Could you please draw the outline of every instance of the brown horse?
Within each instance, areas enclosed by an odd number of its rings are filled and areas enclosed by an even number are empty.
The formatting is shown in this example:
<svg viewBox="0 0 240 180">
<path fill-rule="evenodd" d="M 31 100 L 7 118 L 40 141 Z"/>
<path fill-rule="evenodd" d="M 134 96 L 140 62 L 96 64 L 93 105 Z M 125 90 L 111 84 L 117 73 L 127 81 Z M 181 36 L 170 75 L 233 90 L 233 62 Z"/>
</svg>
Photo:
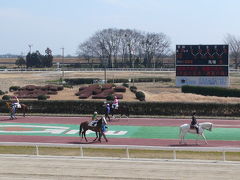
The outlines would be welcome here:
<svg viewBox="0 0 240 180">
<path fill-rule="evenodd" d="M 24 118 L 28 110 L 28 106 L 24 104 L 20 103 L 21 108 L 16 108 L 15 110 L 17 111 L 14 112 L 14 109 L 12 105 L 12 102 L 6 102 L 6 104 L 7 108 L 11 111 L 10 112 L 15 114 L 15 112 L 19 111 L 18 110 L 23 113 Z"/>
<path fill-rule="evenodd" d="M 88 142 L 86 136 L 86 131 L 89 130 L 94 131 L 96 134 L 96 138 L 92 141 L 97 141 L 95 140 L 99 139 L 97 140 L 101 142 L 101 137 L 102 135 L 107 143 L 108 141 L 106 137 L 102 128 L 103 124 L 103 120 L 102 118 L 97 121 L 97 125 L 95 126 L 89 126 L 89 122 L 87 121 L 85 121 L 80 124 L 79 135 L 80 137 L 81 135 L 83 140 L 83 136 L 85 138 L 86 142 Z"/>
<path fill-rule="evenodd" d="M 116 115 L 119 114 L 120 116 L 120 118 L 124 115 L 128 118 L 130 114 L 129 112 L 129 108 L 128 107 L 123 105 L 124 106 L 119 106 L 118 109 L 114 109 L 112 106 L 112 104 L 110 104 L 110 109 L 111 107 L 110 111 L 113 118 L 115 114 Z"/>
</svg>

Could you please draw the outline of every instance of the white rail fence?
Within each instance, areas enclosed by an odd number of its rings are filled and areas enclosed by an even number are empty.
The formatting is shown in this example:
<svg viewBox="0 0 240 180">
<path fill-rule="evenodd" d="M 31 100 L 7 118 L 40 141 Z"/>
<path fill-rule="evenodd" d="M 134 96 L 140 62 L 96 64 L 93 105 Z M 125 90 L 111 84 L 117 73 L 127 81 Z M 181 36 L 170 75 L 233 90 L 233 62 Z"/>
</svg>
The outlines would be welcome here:
<svg viewBox="0 0 240 180">
<path fill-rule="evenodd" d="M 64 69 L 58 68 L 48 68 L 30 69 L 32 68 L 25 69 L 27 68 L 22 69 L 18 68 L 19 69 L 13 69 L 7 68 L 9 69 L 0 69 L 0 73 L 5 72 L 3 73 L 10 72 L 59 72 L 63 71 L 68 72 L 82 71 L 87 72 L 101 72 L 105 71 L 120 72 L 141 72 L 175 72 L 175 68 L 105 68 L 107 69 L 101 68 L 62 68 Z M 240 69 L 234 69 L 230 68 L 229 71 L 231 73 L 239 73 L 240 71 Z"/>
<path fill-rule="evenodd" d="M 48 148 L 46 147 L 55 148 L 79 148 L 79 155 L 81 158 L 88 157 L 90 156 L 85 156 L 84 152 L 85 152 L 84 148 L 101 149 L 121 149 L 125 151 L 125 158 L 129 159 L 135 157 L 131 157 L 130 149 L 131 150 L 153 150 L 168 151 L 172 152 L 172 158 L 168 159 L 176 160 L 178 159 L 177 154 L 179 151 L 196 152 L 216 152 L 221 153 L 221 159 L 222 161 L 226 161 L 226 153 L 228 153 L 235 152 L 240 153 L 240 148 L 217 147 L 172 147 L 152 146 L 143 146 L 123 145 L 104 145 L 74 144 L 70 144 L 40 143 L 28 143 L 8 142 L 0 142 L 0 147 L 3 146 L 23 146 L 32 147 L 36 150 L 35 151 L 34 155 L 38 156 L 42 154 L 41 153 L 40 149 L 43 147 Z"/>
</svg>

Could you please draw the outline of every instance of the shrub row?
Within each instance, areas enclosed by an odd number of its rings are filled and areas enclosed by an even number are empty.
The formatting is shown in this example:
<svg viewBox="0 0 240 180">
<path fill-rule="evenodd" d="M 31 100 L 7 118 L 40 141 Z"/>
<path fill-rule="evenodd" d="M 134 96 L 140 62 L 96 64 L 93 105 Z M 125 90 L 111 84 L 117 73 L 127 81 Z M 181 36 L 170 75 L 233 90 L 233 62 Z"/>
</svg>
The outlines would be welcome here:
<svg viewBox="0 0 240 180">
<path fill-rule="evenodd" d="M 130 115 L 156 115 L 179 116 L 190 116 L 193 111 L 197 112 L 197 116 L 213 116 L 217 117 L 222 116 L 232 117 L 236 117 L 240 116 L 239 112 L 240 104 L 236 104 L 204 103 L 184 103 L 174 102 L 170 103 L 156 102 L 130 102 L 120 101 L 119 104 L 121 106 L 125 106 L 129 108 Z M 34 113 L 48 113 L 71 114 L 92 114 L 95 110 L 102 114 L 104 113 L 103 102 L 101 101 L 88 101 L 84 100 L 84 101 L 80 100 L 76 101 L 54 101 L 50 100 L 46 101 L 29 101 L 22 101 L 22 102 L 32 107 L 31 112 Z M 4 101 L 0 101 L 0 105 L 1 107 L 0 112 L 9 112 L 5 106 Z"/>
<path fill-rule="evenodd" d="M 207 96 L 211 96 L 228 97 L 240 97 L 240 89 L 234 89 L 218 87 L 208 87 L 196 86 L 192 86 L 184 85 L 186 86 L 182 86 L 181 89 L 183 93 L 190 93 L 199 94 Z"/>
<path fill-rule="evenodd" d="M 97 78 L 75 78 L 73 79 L 64 79 L 64 81 L 68 84 L 74 85 L 87 84 L 92 84 L 94 80 L 101 80 Z"/>
</svg>

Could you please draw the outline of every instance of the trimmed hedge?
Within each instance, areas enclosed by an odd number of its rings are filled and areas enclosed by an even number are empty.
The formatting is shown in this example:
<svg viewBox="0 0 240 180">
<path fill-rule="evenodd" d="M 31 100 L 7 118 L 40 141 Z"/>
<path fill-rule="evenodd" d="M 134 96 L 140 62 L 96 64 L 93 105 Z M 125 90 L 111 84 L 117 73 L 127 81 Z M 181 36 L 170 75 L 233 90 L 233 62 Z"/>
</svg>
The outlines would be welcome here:
<svg viewBox="0 0 240 180">
<path fill-rule="evenodd" d="M 135 95 L 137 96 L 135 97 L 141 101 L 145 101 L 145 94 L 141 91 L 137 91 Z"/>
<path fill-rule="evenodd" d="M 228 97 L 240 97 L 240 89 L 234 89 L 218 87 L 210 87 L 194 86 L 190 86 L 186 85 L 181 87 L 183 93 L 190 93 L 199 94 L 207 96 L 211 96 Z"/>
<path fill-rule="evenodd" d="M 130 102 L 120 101 L 119 104 L 121 106 L 127 106 L 129 109 L 130 115 L 155 115 L 178 116 L 190 116 L 193 111 L 197 112 L 197 116 L 214 116 L 218 117 L 219 116 L 236 117 L 240 116 L 240 104 L 230 104 L 208 103 L 185 103 L 173 102 L 169 103 L 157 102 Z M 33 101 L 22 101 L 20 102 L 32 107 L 31 110 L 32 113 L 47 113 L 70 114 L 91 114 L 95 111 L 97 111 L 101 114 L 104 114 L 105 109 L 103 107 L 103 101 L 85 101 L 81 100 L 71 101 L 55 101 L 51 100 L 41 101 L 31 100 Z M 5 101 L 0 101 L 0 107 L 1 105 L 0 113 L 7 113 L 8 109 L 6 108 Z"/>
<path fill-rule="evenodd" d="M 5 93 L 5 91 L 4 93 L 1 89 L 0 91 L 0 95 L 4 95 Z"/>
<path fill-rule="evenodd" d="M 75 78 L 73 79 L 64 79 L 64 81 L 68 84 L 74 85 L 85 84 L 92 84 L 94 80 L 101 80 L 97 78 Z"/>
<path fill-rule="evenodd" d="M 64 81 L 68 84 L 74 85 L 85 84 L 92 84 L 96 81 L 101 80 L 98 78 L 76 78 L 72 79 L 64 79 Z M 173 80 L 170 78 L 166 78 L 160 77 L 154 78 L 156 77 L 150 77 L 146 78 L 136 78 L 135 77 L 134 82 L 154 82 L 152 81 L 159 82 L 170 82 Z M 109 79 L 108 78 L 107 83 L 129 83 L 129 79 Z"/>
</svg>

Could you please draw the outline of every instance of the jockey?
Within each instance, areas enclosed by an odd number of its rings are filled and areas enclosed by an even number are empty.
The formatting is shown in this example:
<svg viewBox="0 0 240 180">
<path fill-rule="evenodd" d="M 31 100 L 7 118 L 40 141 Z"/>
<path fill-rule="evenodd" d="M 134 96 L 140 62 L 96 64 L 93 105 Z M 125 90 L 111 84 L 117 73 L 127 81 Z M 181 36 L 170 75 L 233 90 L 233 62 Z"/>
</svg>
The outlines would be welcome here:
<svg viewBox="0 0 240 180">
<path fill-rule="evenodd" d="M 95 126 L 96 125 L 98 120 L 97 119 L 98 112 L 97 114 L 96 110 L 92 116 L 92 120 L 89 124 L 89 126 Z"/>
<path fill-rule="evenodd" d="M 192 120 L 190 126 L 190 128 L 195 128 L 197 132 L 198 135 L 199 133 L 199 128 L 195 115 L 196 115 L 195 111 L 192 115 Z"/>
<path fill-rule="evenodd" d="M 114 103 L 113 101 L 112 108 L 114 109 L 118 109 L 119 105 L 118 104 L 118 100 L 116 95 L 114 98 Z"/>
<path fill-rule="evenodd" d="M 14 108 L 14 109 L 19 108 L 21 108 L 21 106 L 19 102 L 19 98 L 18 100 L 17 96 L 12 96 L 12 101 L 11 99 L 12 105 Z"/>
<path fill-rule="evenodd" d="M 99 114 L 95 111 L 93 115 L 92 116 L 92 121 L 97 120 L 97 115 Z"/>
</svg>

